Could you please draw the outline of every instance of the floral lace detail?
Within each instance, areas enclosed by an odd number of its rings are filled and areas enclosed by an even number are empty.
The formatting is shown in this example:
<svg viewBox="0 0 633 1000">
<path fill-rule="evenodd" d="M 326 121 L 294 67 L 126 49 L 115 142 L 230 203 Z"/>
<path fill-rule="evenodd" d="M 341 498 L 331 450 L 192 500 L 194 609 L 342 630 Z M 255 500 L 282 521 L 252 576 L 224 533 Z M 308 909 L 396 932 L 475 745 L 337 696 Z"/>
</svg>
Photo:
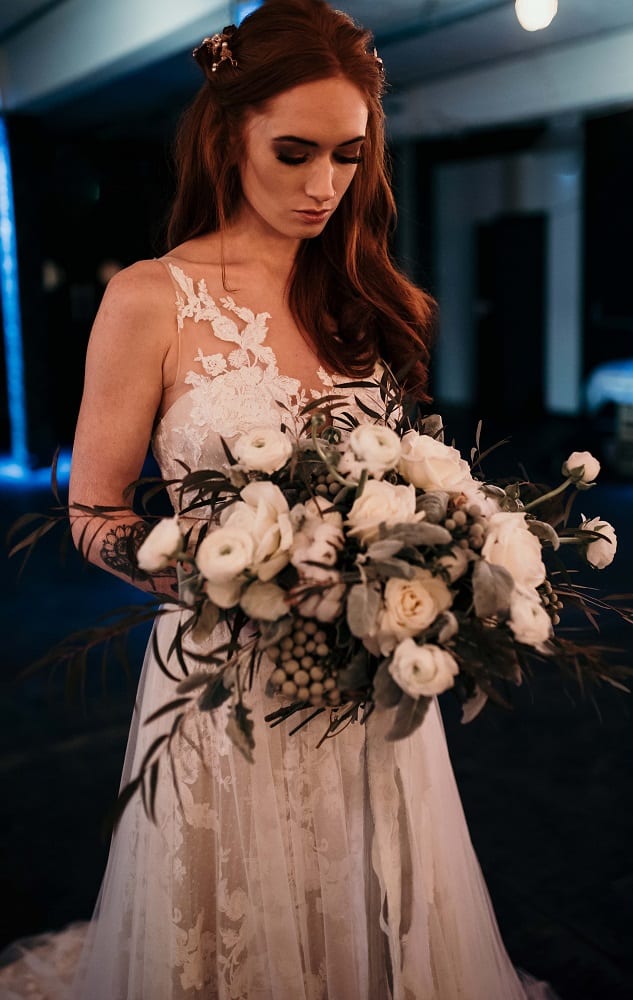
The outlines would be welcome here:
<svg viewBox="0 0 633 1000">
<path fill-rule="evenodd" d="M 276 354 L 266 343 L 270 313 L 258 313 L 237 304 L 229 294 L 217 301 L 209 294 L 204 278 L 196 282 L 177 265 L 169 263 L 169 268 L 177 287 L 176 302 L 178 329 L 182 331 L 187 320 L 200 324 L 209 324 L 214 338 L 236 346 L 226 355 L 220 352 L 206 353 L 200 345 L 192 360 L 197 367 L 187 370 L 182 381 L 191 388 L 178 398 L 159 423 L 153 441 L 154 452 L 166 478 L 182 476 L 184 462 L 189 468 L 220 467 L 225 461 L 220 439 L 228 441 L 256 426 L 286 426 L 292 434 L 299 433 L 302 427 L 301 410 L 309 402 L 327 394 L 347 395 L 349 391 L 338 388 L 338 383 L 347 381 L 347 377 L 328 374 L 320 365 L 315 374 L 323 388 L 306 390 L 299 380 L 280 373 Z M 352 412 L 358 408 L 352 403 L 349 408 Z"/>
</svg>

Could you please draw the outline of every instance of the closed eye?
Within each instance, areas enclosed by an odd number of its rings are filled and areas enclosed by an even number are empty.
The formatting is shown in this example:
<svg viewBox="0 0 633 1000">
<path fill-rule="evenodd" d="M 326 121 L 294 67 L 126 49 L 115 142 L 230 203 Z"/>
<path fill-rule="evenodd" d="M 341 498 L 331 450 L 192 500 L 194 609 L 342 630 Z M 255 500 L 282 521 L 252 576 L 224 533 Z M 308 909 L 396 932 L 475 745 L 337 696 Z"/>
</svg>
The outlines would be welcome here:
<svg viewBox="0 0 633 1000">
<path fill-rule="evenodd" d="M 291 156 L 281 152 L 277 152 L 277 159 L 281 162 L 288 165 L 300 165 L 305 163 L 309 160 L 309 155 Z M 339 154 L 335 154 L 334 158 L 338 163 L 354 165 L 361 163 L 362 158 L 360 154 L 352 157 Z"/>
</svg>

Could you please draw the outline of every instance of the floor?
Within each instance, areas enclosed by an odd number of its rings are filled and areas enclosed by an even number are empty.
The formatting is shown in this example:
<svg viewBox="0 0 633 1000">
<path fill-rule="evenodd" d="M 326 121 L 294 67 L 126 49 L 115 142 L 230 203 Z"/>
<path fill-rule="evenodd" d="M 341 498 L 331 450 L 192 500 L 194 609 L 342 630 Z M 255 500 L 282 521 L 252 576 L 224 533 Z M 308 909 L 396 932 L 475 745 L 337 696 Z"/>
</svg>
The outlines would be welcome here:
<svg viewBox="0 0 633 1000">
<path fill-rule="evenodd" d="M 469 726 L 462 726 L 450 693 L 441 699 L 448 741 L 469 825 L 509 952 L 517 965 L 550 982 L 563 1000 L 629 1000 L 633 995 L 633 852 L 632 765 L 633 737 L 631 697 L 606 687 L 583 699 L 571 684 L 545 666 L 514 695 L 512 712 L 489 708 Z M 104 816 L 116 793 L 134 694 L 146 633 L 133 635 L 128 643 L 129 677 L 113 655 L 107 663 L 107 692 L 102 688 L 100 656 L 91 662 L 84 709 L 78 699 L 66 704 L 62 675 L 48 671 L 21 680 L 20 673 L 59 639 L 136 597 L 133 589 L 82 563 L 72 550 L 61 565 L 57 541 L 50 539 L 35 553 L 18 579 L 18 560 L 7 563 L 0 584 L 0 595 L 5 614 L 0 689 L 0 828 L 3 832 L 0 872 L 3 905 L 0 943 L 90 916 L 106 858 L 108 844 L 102 830 Z M 633 485 L 606 479 L 576 509 L 611 519 L 619 533 L 619 554 L 613 568 L 586 578 L 613 593 L 632 590 L 630 576 L 633 553 Z M 26 510 L 45 510 L 52 500 L 45 491 L 9 488 L 0 495 L 2 529 Z M 602 639 L 621 648 L 620 660 L 633 666 L 633 632 L 605 619 Z M 541 440 L 540 456 L 552 449 Z"/>
</svg>

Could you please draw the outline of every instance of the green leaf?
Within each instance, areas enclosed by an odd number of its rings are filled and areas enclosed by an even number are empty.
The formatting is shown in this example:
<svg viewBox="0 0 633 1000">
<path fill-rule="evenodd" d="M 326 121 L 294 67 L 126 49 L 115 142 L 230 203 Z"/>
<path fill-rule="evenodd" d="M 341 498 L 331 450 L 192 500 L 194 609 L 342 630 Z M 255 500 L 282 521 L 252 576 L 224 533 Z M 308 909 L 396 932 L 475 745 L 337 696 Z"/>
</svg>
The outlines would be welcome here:
<svg viewBox="0 0 633 1000">
<path fill-rule="evenodd" d="M 453 538 L 450 532 L 440 525 L 428 523 L 424 521 L 417 523 L 399 524 L 389 528 L 385 527 L 385 537 L 401 539 L 404 543 L 416 546 L 432 546 L 452 543 Z"/>
<path fill-rule="evenodd" d="M 422 723 L 425 717 L 432 699 L 424 696 L 415 699 L 404 693 L 396 710 L 394 722 L 392 727 L 385 737 L 388 741 L 395 741 L 403 739 L 411 735 Z"/>
<path fill-rule="evenodd" d="M 416 567 L 401 559 L 389 558 L 387 559 L 373 560 L 371 566 L 377 574 L 386 579 L 394 578 L 407 579 L 412 579 L 416 573 Z"/>
<path fill-rule="evenodd" d="M 191 699 L 184 697 L 179 697 L 168 702 L 160 707 L 144 720 L 145 725 L 149 724 L 169 713 L 174 711 L 191 703 Z"/>
<path fill-rule="evenodd" d="M 554 528 L 548 523 L 538 520 L 527 520 L 527 525 L 530 531 L 542 541 L 546 541 L 550 543 L 555 551 L 560 547 L 560 539 Z"/>
<path fill-rule="evenodd" d="M 403 691 L 392 677 L 388 669 L 390 660 L 385 658 L 379 666 L 373 681 L 373 687 L 374 699 L 376 703 L 388 708 L 395 707 L 400 701 L 403 695 Z"/>
<path fill-rule="evenodd" d="M 231 696 L 232 690 L 226 687 L 223 681 L 223 675 L 221 674 L 211 680 L 201 695 L 198 701 L 198 706 L 201 711 L 212 711 L 220 706 Z"/>
<path fill-rule="evenodd" d="M 480 559 L 475 565 L 472 578 L 475 613 L 481 619 L 506 616 L 509 612 L 511 596 L 514 586 L 513 578 L 507 569 Z"/>
<path fill-rule="evenodd" d="M 378 560 L 392 557 L 402 549 L 404 543 L 398 539 L 391 539 L 387 538 L 375 542 L 370 545 L 367 550 L 367 557 L 373 560 Z"/>
<path fill-rule="evenodd" d="M 358 651 L 351 659 L 344 668 L 338 670 L 337 677 L 337 685 L 340 690 L 345 690 L 358 691 L 364 688 L 369 684 L 368 659 L 369 653 L 364 649 Z"/>
<path fill-rule="evenodd" d="M 347 621 L 352 634 L 360 638 L 370 633 L 375 622 L 381 605 L 381 595 L 373 586 L 363 583 L 359 583 L 351 587 L 347 597 Z"/>
<path fill-rule="evenodd" d="M 227 735 L 235 746 L 250 764 L 254 762 L 253 752 L 255 745 L 253 736 L 254 724 L 249 717 L 253 712 L 241 702 L 237 702 L 234 706 L 227 723 L 226 730 Z"/>
</svg>

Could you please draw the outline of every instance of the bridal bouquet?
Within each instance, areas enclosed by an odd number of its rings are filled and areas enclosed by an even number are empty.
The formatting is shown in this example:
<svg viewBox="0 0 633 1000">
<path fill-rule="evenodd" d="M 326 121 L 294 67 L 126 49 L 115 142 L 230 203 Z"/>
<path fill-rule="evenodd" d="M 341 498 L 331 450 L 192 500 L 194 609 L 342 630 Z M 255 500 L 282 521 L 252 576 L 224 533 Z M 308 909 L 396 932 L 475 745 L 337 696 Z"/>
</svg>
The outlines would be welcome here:
<svg viewBox="0 0 633 1000">
<path fill-rule="evenodd" d="M 353 382 L 339 389 L 380 389 L 381 413 L 355 395 L 355 414 L 340 395 L 315 401 L 304 410 L 308 434 L 296 437 L 271 427 L 254 428 L 234 442 L 224 471 L 189 471 L 178 484 L 183 512 L 196 515 L 201 530 L 195 543 L 177 516 L 159 521 L 138 551 L 139 569 L 156 573 L 175 560 L 180 564 L 179 610 L 183 614 L 172 649 L 184 672 L 171 705 L 177 720 L 192 710 L 213 711 L 228 702 L 227 733 L 249 760 L 255 746 L 248 694 L 257 671 L 266 670 L 271 709 L 266 720 L 274 726 L 297 714 L 294 731 L 319 716 L 324 716 L 323 740 L 352 721 L 364 722 L 377 705 L 393 713 L 388 739 L 403 739 L 422 723 L 431 698 L 451 688 L 463 705 L 463 722 L 474 718 L 489 698 L 504 704 L 503 685 L 520 682 L 531 658 L 538 658 L 571 669 L 579 679 L 604 679 L 616 685 L 627 669 L 607 668 L 597 649 L 556 633 L 565 604 L 581 605 L 591 619 L 595 609 L 610 608 L 633 622 L 632 610 L 610 604 L 574 584 L 560 556 L 571 545 L 590 566 L 600 570 L 612 562 L 618 544 L 613 526 L 596 516 L 569 527 L 572 497 L 594 485 L 600 463 L 588 452 L 573 452 L 562 465 L 563 482 L 552 491 L 521 481 L 504 487 L 478 478 L 482 457 L 478 442 L 468 462 L 444 440 L 440 417 L 412 418 L 388 381 Z M 230 626 L 230 640 L 206 653 L 201 645 L 222 619 Z M 566 508 L 560 501 L 571 490 Z"/>
</svg>

